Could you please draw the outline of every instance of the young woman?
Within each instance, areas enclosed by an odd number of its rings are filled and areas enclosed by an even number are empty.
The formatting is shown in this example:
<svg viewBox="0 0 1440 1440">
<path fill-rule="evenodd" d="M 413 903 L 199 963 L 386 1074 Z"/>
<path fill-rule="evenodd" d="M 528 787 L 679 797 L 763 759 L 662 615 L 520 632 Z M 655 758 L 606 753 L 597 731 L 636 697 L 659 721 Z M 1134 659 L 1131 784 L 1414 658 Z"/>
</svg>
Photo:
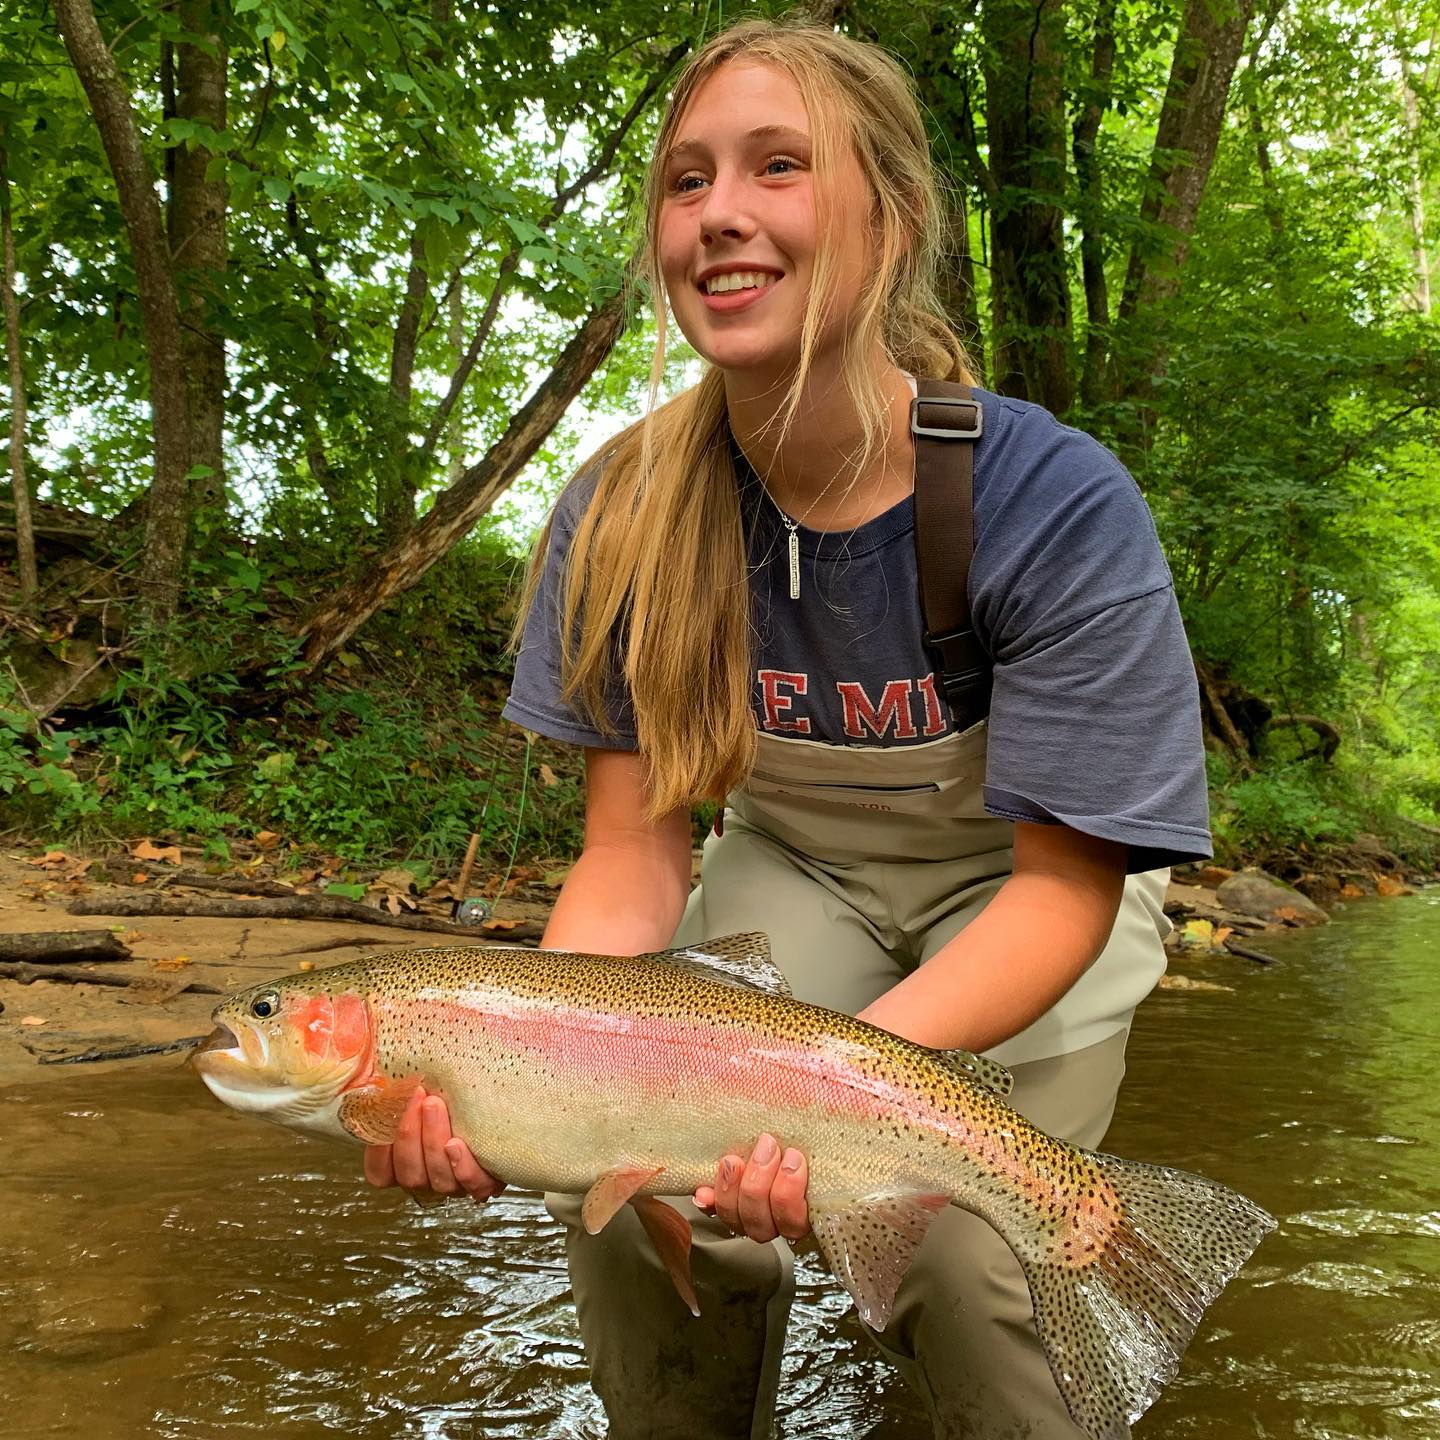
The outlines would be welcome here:
<svg viewBox="0 0 1440 1440">
<path fill-rule="evenodd" d="M 1014 1071 L 1013 1104 L 1047 1131 L 1090 1147 L 1100 1142 L 1114 1107 L 1131 1013 L 1163 970 L 1162 865 L 1210 853 L 1195 680 L 1164 561 L 1139 491 L 1110 453 L 1037 407 L 976 390 L 984 421 L 974 452 L 976 545 L 968 585 L 976 629 L 994 663 L 989 721 L 959 731 L 938 688 L 918 598 L 912 512 L 914 377 L 971 382 L 968 362 L 932 294 L 941 212 L 918 106 L 900 68 L 881 51 L 820 29 L 745 22 L 716 37 L 681 75 L 662 125 L 649 184 L 648 270 L 657 301 L 659 379 L 669 312 L 707 366 L 699 383 L 622 434 L 583 469 L 561 499 L 539 552 L 508 716 L 526 728 L 586 747 L 586 841 L 545 933 L 547 947 L 630 955 L 737 931 L 764 930 L 798 998 L 850 1012 L 925 1045 L 987 1051 Z M 714 1186 L 675 1202 L 694 1217 L 700 1319 L 690 1319 L 629 1211 L 593 1238 L 580 1227 L 576 1197 L 550 1197 L 565 1224 L 580 1327 L 615 1439 L 769 1436 L 792 1280 L 788 1246 L 806 1232 L 804 1157 L 763 1136 L 750 1155 L 721 1157 Z M 988 1225 L 952 1207 L 932 1225 L 877 1345 L 917 1383 L 941 1436 L 1077 1436 L 1039 1347 L 1020 1267 Z M 451 1135 L 442 1101 L 420 1097 L 397 1143 L 366 1154 L 371 1182 L 486 1198 L 499 1187 Z M 705 844 L 701 886 L 689 894 L 691 803 L 723 794 L 723 822 Z"/>
</svg>

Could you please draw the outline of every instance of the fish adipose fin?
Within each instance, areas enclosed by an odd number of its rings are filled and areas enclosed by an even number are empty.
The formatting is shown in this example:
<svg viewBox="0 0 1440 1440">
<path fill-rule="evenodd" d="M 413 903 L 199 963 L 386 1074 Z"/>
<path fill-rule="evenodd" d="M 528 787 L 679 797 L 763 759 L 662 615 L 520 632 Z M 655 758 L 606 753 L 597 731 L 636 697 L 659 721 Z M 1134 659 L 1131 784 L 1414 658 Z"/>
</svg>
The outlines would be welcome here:
<svg viewBox="0 0 1440 1440">
<path fill-rule="evenodd" d="M 888 1323 L 898 1288 L 935 1216 L 951 1202 L 948 1194 L 904 1193 L 810 1201 L 810 1223 L 827 1266 L 852 1297 L 862 1320 L 874 1330 L 883 1330 Z"/>
<path fill-rule="evenodd" d="M 631 1203 L 682 1300 L 694 1316 L 699 1317 L 700 1311 L 691 1276 L 690 1257 L 692 1238 L 690 1220 L 658 1197 L 635 1197 Z"/>
<path fill-rule="evenodd" d="M 380 1076 L 346 1092 L 341 1098 L 337 1113 L 340 1124 L 355 1138 L 367 1144 L 388 1144 L 393 1142 L 401 1119 L 415 1090 L 422 1082 L 422 1076 L 412 1076 L 393 1081 Z"/>
<path fill-rule="evenodd" d="M 582 1221 L 587 1232 L 593 1235 L 599 1233 L 622 1207 L 644 1186 L 663 1171 L 663 1167 L 618 1166 L 604 1173 L 595 1181 L 587 1192 L 582 1203 Z"/>
<path fill-rule="evenodd" d="M 964 1079 L 987 1088 L 1003 1098 L 1013 1091 L 1014 1077 L 1007 1068 L 995 1061 L 962 1048 L 933 1051 L 934 1057 L 940 1062 L 959 1072 Z"/>
<path fill-rule="evenodd" d="M 789 984 L 771 958 L 768 937 L 762 933 L 744 933 L 656 953 L 649 958 L 687 970 L 704 978 L 773 995 L 788 997 L 792 994 Z"/>
<path fill-rule="evenodd" d="M 1171 1377 L 1204 1311 L 1276 1223 L 1264 1210 L 1222 1184 L 1188 1173 L 1090 1153 L 1105 1181 L 1076 1208 L 1070 1224 L 1057 1231 L 1006 1237 L 1020 1261 L 1030 1287 L 1038 1332 L 1055 1380 L 1075 1422 L 1097 1440 L 1122 1440 Z"/>
</svg>

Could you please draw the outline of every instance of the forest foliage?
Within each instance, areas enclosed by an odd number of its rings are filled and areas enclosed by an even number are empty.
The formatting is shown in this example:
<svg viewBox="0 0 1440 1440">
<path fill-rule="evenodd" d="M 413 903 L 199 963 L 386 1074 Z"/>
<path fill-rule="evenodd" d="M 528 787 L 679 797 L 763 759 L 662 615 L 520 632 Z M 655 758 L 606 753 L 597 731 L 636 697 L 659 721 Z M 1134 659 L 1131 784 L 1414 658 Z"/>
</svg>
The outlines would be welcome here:
<svg viewBox="0 0 1440 1440">
<path fill-rule="evenodd" d="M 544 798 L 516 818 L 529 755 L 496 728 L 520 535 L 607 421 L 617 429 L 643 409 L 649 361 L 648 298 L 626 285 L 646 150 L 674 70 L 732 11 L 638 0 L 472 8 L 441 0 L 0 0 L 0 207 L 3 211 L 9 427 L 0 519 L 0 796 L 17 827 L 104 835 L 168 829 L 224 842 L 263 827 L 347 852 L 453 852 L 472 827 L 558 853 L 574 841 L 575 768 L 556 757 Z M 1368 826 L 1425 835 L 1440 808 L 1440 377 L 1428 232 L 1440 174 L 1435 0 L 1345 8 L 1320 0 L 984 0 L 969 4 L 872 2 L 810 5 L 807 14 L 892 49 L 916 78 L 953 210 L 944 297 L 992 388 L 1041 402 L 1116 448 L 1146 493 L 1172 567 L 1200 673 L 1212 755 L 1217 837 L 1227 854 L 1303 846 Z M 518 485 L 527 505 L 498 516 Z"/>
</svg>

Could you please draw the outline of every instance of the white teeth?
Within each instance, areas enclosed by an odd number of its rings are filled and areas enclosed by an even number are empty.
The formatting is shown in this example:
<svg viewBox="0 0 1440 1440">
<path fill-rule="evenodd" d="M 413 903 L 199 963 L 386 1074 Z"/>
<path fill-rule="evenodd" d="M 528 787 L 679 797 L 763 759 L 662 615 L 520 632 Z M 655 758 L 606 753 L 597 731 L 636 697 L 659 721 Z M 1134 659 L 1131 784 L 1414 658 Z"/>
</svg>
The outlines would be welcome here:
<svg viewBox="0 0 1440 1440">
<path fill-rule="evenodd" d="M 750 288 L 767 288 L 777 278 L 765 272 L 731 272 L 712 277 L 705 282 L 707 293 L 712 295 Z"/>
</svg>

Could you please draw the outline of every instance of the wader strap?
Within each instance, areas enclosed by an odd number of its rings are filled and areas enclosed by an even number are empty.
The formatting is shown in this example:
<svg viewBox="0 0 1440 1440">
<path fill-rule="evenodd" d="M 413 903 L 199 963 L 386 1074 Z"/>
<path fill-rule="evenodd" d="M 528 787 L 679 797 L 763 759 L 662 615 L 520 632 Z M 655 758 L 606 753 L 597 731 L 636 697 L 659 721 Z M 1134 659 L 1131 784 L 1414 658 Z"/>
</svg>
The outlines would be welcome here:
<svg viewBox="0 0 1440 1440">
<path fill-rule="evenodd" d="M 991 661 L 973 629 L 968 596 L 968 581 L 974 546 L 974 443 L 983 433 L 983 409 L 967 386 L 920 378 L 911 407 L 911 427 L 915 445 L 915 545 L 926 643 L 940 654 L 940 684 L 951 707 L 957 729 L 963 731 L 989 714 Z"/>
</svg>

